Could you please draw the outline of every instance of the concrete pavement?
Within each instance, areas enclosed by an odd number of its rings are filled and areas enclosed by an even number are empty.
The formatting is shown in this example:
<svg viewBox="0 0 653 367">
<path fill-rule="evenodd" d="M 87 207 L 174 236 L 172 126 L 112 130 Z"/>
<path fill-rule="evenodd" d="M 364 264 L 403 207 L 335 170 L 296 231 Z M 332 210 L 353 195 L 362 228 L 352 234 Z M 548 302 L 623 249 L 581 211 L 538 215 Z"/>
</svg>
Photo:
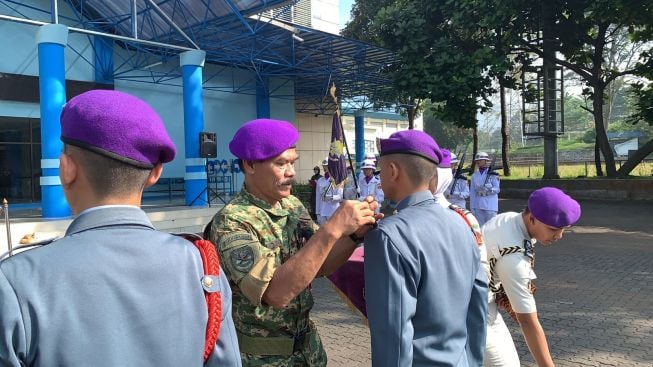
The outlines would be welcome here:
<svg viewBox="0 0 653 367">
<path fill-rule="evenodd" d="M 617 202 L 581 201 L 583 213 L 580 222 L 569 230 L 561 241 L 549 247 L 536 246 L 537 302 L 540 319 L 548 339 L 556 366 L 604 366 L 653 367 L 653 204 L 638 202 Z M 329 366 L 370 366 L 369 332 L 358 314 L 354 313 L 333 290 L 328 280 L 320 279 L 313 283 L 316 304 L 312 316 L 317 323 L 329 357 Z M 511 319 L 508 323 L 524 366 L 536 366 L 517 326 Z M 500 201 L 500 210 L 521 210 L 525 205 L 525 200 L 509 199 Z"/>
</svg>

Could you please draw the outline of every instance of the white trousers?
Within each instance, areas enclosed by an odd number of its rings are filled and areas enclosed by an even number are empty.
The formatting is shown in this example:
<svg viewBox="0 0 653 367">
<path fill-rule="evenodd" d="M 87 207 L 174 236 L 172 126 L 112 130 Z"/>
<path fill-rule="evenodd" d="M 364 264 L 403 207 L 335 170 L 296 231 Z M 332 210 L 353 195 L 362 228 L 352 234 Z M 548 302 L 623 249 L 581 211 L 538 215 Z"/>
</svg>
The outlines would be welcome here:
<svg viewBox="0 0 653 367">
<path fill-rule="evenodd" d="M 488 317 L 487 338 L 484 359 L 484 367 L 520 367 L 519 358 L 513 340 L 507 327 L 501 315 L 497 309 L 497 303 L 491 302 L 488 306 Z"/>
<path fill-rule="evenodd" d="M 497 215 L 497 211 L 482 209 L 472 209 L 472 212 L 474 216 L 475 216 L 481 227 L 489 220 Z"/>
</svg>

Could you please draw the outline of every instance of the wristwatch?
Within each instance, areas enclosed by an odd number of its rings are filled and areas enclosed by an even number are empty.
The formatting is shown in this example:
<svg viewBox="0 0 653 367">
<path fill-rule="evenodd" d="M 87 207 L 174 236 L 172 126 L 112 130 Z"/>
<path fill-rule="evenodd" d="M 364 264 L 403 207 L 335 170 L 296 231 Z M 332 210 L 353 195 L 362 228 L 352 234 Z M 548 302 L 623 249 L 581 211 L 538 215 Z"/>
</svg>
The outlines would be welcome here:
<svg viewBox="0 0 653 367">
<path fill-rule="evenodd" d="M 353 233 L 349 235 L 349 237 L 354 243 L 359 244 L 363 243 L 364 239 L 364 237 L 359 237 L 355 234 L 357 233 Z"/>
</svg>

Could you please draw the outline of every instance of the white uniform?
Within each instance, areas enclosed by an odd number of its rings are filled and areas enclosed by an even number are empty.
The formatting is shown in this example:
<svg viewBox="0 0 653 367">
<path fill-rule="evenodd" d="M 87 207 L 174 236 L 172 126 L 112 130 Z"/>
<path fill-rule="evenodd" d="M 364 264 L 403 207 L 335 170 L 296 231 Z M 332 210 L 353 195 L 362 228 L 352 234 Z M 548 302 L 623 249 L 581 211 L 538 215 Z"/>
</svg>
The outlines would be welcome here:
<svg viewBox="0 0 653 367">
<path fill-rule="evenodd" d="M 343 192 L 345 201 L 346 200 L 356 200 L 357 198 L 357 193 L 356 186 L 354 182 L 354 178 L 352 173 L 349 173 L 346 180 L 344 187 L 344 192 Z"/>
<path fill-rule="evenodd" d="M 360 199 L 363 200 L 368 196 L 373 196 L 379 204 L 379 208 L 377 208 L 377 212 L 381 211 L 380 210 L 380 205 L 384 199 L 384 194 L 381 188 L 381 180 L 377 176 L 373 176 L 368 183 L 364 175 L 363 177 L 359 179 Z"/>
<path fill-rule="evenodd" d="M 339 206 L 341 201 L 343 200 L 343 188 L 342 186 L 334 188 L 331 184 L 332 180 L 323 177 L 318 180 L 316 190 L 317 190 L 316 207 L 316 213 L 318 217 L 318 224 L 323 224 L 336 210 Z"/>
<path fill-rule="evenodd" d="M 482 173 L 478 170 L 471 176 L 470 193 L 470 208 L 472 212 L 478 220 L 482 227 L 488 220 L 497 215 L 498 209 L 498 194 L 500 191 L 500 184 L 498 175 L 491 174 L 486 183 L 486 178 L 489 172 L 486 170 Z"/>
<path fill-rule="evenodd" d="M 482 232 L 487 249 L 488 256 L 495 259 L 493 284 L 496 288 L 502 285 L 511 304 L 513 309 L 516 313 L 533 313 L 537 311 L 533 295 L 530 291 L 530 281 L 536 277 L 532 267 L 530 257 L 526 256 L 526 247 L 530 247 L 536 241 L 529 236 L 521 213 L 507 212 L 494 217 L 483 226 Z M 498 310 L 495 302 L 490 302 L 489 306 L 488 329 L 484 366 L 519 366 L 519 358 L 510 334 Z M 522 251 L 501 255 L 501 250 L 509 248 L 522 248 Z"/>
<path fill-rule="evenodd" d="M 446 199 L 451 203 L 455 205 L 464 209 L 466 208 L 466 200 L 470 195 L 467 179 L 465 176 L 461 176 L 458 178 L 453 180 L 444 193 Z M 452 186 L 454 187 L 453 192 L 452 191 Z"/>
</svg>

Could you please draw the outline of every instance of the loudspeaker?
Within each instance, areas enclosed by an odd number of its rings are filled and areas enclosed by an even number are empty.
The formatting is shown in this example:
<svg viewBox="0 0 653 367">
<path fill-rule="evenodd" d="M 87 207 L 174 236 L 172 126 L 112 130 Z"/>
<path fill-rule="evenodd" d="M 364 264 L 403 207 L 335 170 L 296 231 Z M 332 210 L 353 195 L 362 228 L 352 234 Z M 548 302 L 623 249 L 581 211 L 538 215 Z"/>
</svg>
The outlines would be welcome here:
<svg viewBox="0 0 653 367">
<path fill-rule="evenodd" d="M 200 149 L 200 158 L 215 158 L 217 155 L 217 148 L 216 133 L 205 132 L 201 132 L 199 137 Z"/>
</svg>

